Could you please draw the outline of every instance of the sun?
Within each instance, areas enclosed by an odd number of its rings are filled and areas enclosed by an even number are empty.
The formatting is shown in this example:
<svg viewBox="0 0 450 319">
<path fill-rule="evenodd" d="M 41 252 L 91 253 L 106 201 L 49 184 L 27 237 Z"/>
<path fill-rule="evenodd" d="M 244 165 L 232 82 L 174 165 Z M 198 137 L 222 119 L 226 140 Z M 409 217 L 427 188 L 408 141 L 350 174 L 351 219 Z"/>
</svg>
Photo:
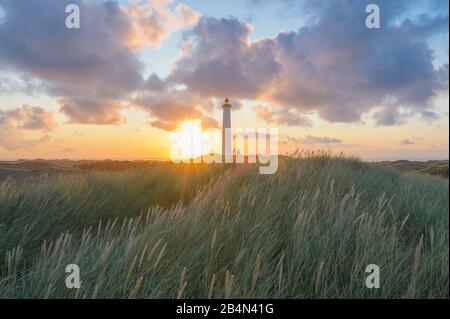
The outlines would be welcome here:
<svg viewBox="0 0 450 319">
<path fill-rule="evenodd" d="M 176 130 L 171 133 L 172 146 L 171 155 L 172 160 L 185 160 L 198 159 L 204 154 L 209 154 L 214 143 L 212 141 L 213 139 L 210 133 L 202 131 L 202 127 L 201 120 L 185 120 L 179 124 Z"/>
<path fill-rule="evenodd" d="M 200 160 L 203 155 L 213 153 L 217 150 L 217 146 L 220 140 L 220 132 L 217 130 L 203 130 L 201 120 L 192 119 L 194 120 L 187 120 L 180 122 L 176 130 L 171 133 L 172 146 L 171 151 L 171 157 L 172 161 L 180 161 Z"/>
<path fill-rule="evenodd" d="M 202 155 L 202 129 L 200 120 L 187 120 L 180 123 L 181 133 L 182 142 L 185 147 L 183 149 L 183 156 L 186 158 L 194 158 L 198 157 Z"/>
</svg>

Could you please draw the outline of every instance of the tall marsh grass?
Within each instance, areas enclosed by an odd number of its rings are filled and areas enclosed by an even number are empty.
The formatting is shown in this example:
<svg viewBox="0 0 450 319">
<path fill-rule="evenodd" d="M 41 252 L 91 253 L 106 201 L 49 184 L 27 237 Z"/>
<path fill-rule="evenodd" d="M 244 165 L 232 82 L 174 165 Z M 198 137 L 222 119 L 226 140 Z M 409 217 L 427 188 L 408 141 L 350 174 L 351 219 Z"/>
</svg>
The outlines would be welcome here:
<svg viewBox="0 0 450 319">
<path fill-rule="evenodd" d="M 0 184 L 0 298 L 449 298 L 449 198 L 448 181 L 430 177 L 407 176 L 353 159 L 317 154 L 302 157 L 281 159 L 278 174 L 267 176 L 259 175 L 257 167 L 247 165 L 225 166 L 174 165 L 161 168 L 110 173 L 100 172 L 69 176 L 56 176 L 37 182 L 16 183 L 10 180 Z M 65 287 L 65 267 L 69 264 L 78 264 L 81 270 L 82 288 L 70 290 Z M 366 267 L 371 263 L 381 267 L 381 289 L 369 289 L 365 287 Z"/>
</svg>

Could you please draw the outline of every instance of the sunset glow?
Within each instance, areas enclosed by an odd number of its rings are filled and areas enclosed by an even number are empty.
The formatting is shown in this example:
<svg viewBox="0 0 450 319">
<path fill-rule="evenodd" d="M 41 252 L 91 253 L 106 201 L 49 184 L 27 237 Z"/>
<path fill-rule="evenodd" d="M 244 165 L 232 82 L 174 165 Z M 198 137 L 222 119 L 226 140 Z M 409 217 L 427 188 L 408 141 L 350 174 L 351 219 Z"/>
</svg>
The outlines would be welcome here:
<svg viewBox="0 0 450 319">
<path fill-rule="evenodd" d="M 184 132 L 182 157 L 195 157 L 203 153 L 220 152 L 220 139 L 206 143 L 211 134 L 220 135 L 222 120 L 222 100 L 228 96 L 233 103 L 232 125 L 241 128 L 279 128 L 280 152 L 291 153 L 298 149 L 324 149 L 368 159 L 448 159 L 448 23 L 430 23 L 446 10 L 436 10 L 434 2 L 418 6 L 411 4 L 403 13 L 386 5 L 386 17 L 380 30 L 370 30 L 363 24 L 366 15 L 364 1 L 345 6 L 338 3 L 315 10 L 299 5 L 292 6 L 296 14 L 285 14 L 286 3 L 273 1 L 258 1 L 257 10 L 247 1 L 233 0 L 226 5 L 213 1 L 188 0 L 184 1 L 113 1 L 112 9 L 103 1 L 71 1 L 80 4 L 82 15 L 108 17 L 100 20 L 84 19 L 79 29 L 69 29 L 64 25 L 65 1 L 40 0 L 14 1 L 0 0 L 0 159 L 35 158 L 170 158 L 172 145 L 171 132 L 175 129 Z M 29 20 L 29 7 L 26 3 L 42 4 L 46 13 Z M 362 21 L 349 32 L 346 21 Z M 410 29 L 410 21 L 417 21 L 418 31 Z M 337 11 L 345 22 L 334 21 Z M 20 48 L 32 48 L 24 53 Z"/>
<path fill-rule="evenodd" d="M 202 137 L 201 122 L 198 120 L 192 120 L 188 121 L 184 121 L 179 125 L 179 129 L 171 133 L 171 138 L 175 148 L 178 146 L 181 152 L 174 154 L 174 158 L 188 159 L 192 159 L 198 157 L 202 155 Z"/>
</svg>

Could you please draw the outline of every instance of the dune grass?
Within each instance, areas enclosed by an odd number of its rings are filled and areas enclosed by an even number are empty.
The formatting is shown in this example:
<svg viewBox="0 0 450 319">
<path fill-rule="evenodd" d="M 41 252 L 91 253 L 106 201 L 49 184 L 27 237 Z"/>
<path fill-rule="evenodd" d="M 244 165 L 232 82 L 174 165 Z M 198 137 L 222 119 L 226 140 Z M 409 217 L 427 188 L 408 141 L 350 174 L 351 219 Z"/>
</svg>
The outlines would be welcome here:
<svg viewBox="0 0 450 319">
<path fill-rule="evenodd" d="M 215 165 L 177 165 L 122 172 L 93 172 L 86 174 L 50 177 L 38 182 L 15 183 L 7 180 L 0 185 L 0 298 L 449 298 L 449 216 L 448 181 L 427 176 L 403 176 L 393 171 L 349 159 L 322 154 L 312 154 L 295 158 L 282 158 L 277 175 L 259 176 L 257 167 L 246 165 L 225 166 Z M 70 290 L 65 287 L 65 266 L 77 263 L 81 270 L 82 288 Z M 368 289 L 365 285 L 365 267 L 375 263 L 381 267 L 381 289 Z"/>
</svg>

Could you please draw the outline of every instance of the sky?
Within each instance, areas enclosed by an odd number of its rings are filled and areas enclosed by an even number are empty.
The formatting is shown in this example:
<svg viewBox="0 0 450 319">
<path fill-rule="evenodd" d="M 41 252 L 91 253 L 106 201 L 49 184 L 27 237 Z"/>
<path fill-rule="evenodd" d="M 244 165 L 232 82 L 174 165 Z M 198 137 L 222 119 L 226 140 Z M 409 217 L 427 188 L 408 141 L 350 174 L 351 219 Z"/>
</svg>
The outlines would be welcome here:
<svg viewBox="0 0 450 319">
<path fill-rule="evenodd" d="M 411 1 L 407 0 L 233 0 L 226 1 L 194 0 L 177 1 L 163 0 L 129 1 L 77 0 L 0 0 L 0 159 L 35 158 L 169 158 L 172 146 L 171 133 L 185 121 L 200 120 L 204 130 L 220 132 L 223 98 L 228 97 L 232 104 L 232 125 L 238 128 L 279 128 L 280 152 L 289 154 L 298 149 L 322 149 L 367 159 L 448 159 L 449 102 L 448 85 L 448 0 Z M 366 28 L 366 6 L 371 3 L 379 4 L 381 24 L 379 29 Z M 80 7 L 80 29 L 68 29 L 65 24 L 67 5 L 72 3 Z M 215 150 L 220 151 L 220 142 L 216 142 Z"/>
</svg>

